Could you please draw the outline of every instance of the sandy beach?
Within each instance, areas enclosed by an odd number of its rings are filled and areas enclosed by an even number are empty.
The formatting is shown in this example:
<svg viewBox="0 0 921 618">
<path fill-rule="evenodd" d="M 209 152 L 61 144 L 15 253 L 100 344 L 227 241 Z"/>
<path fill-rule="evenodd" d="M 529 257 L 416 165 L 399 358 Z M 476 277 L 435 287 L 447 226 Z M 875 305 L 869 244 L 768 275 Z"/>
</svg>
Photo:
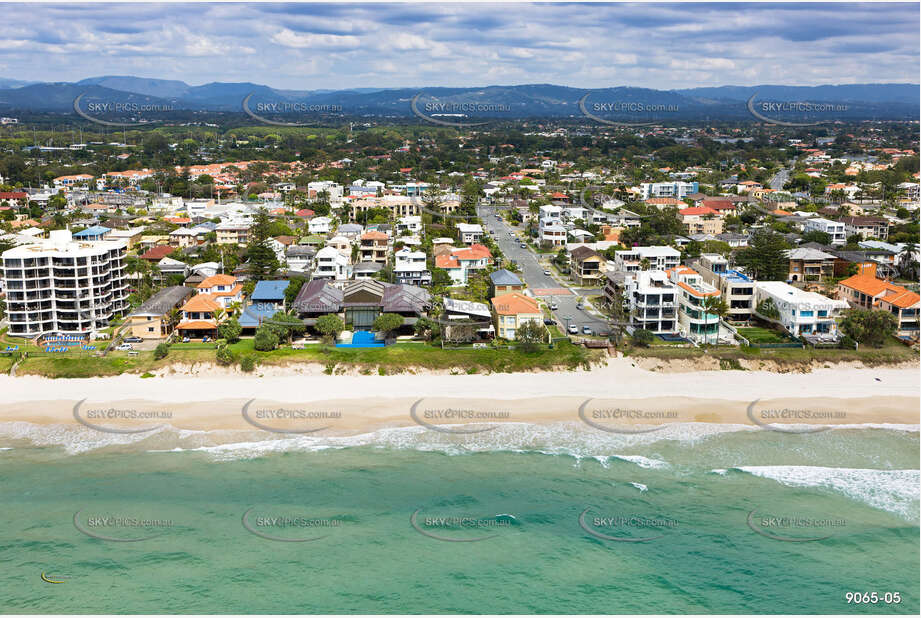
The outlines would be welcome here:
<svg viewBox="0 0 921 618">
<path fill-rule="evenodd" d="M 512 422 L 540 424 L 582 420 L 599 428 L 693 422 L 778 425 L 796 424 L 817 425 L 886 424 L 915 425 L 919 423 L 919 382 L 918 369 L 850 368 L 819 369 L 806 374 L 781 374 L 764 371 L 712 371 L 666 374 L 641 369 L 626 359 L 613 359 L 605 366 L 589 371 L 479 375 L 419 375 L 367 376 L 355 375 L 160 377 L 143 379 L 136 376 L 59 380 L 28 376 L 16 377 L 0 376 L 0 422 L 24 421 L 35 424 L 70 424 L 138 430 L 166 424 L 179 429 L 199 430 L 263 428 L 291 433 L 331 432 L 349 434 L 417 424 L 431 427 Z"/>
</svg>

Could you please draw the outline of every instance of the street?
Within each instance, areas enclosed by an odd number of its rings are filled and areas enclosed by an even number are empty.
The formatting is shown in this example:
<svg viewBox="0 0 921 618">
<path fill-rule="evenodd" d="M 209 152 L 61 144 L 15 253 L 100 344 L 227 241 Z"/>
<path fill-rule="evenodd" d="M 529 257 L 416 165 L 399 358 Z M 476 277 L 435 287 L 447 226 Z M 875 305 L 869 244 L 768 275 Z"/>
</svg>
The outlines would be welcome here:
<svg viewBox="0 0 921 618">
<path fill-rule="evenodd" d="M 589 326 L 594 334 L 607 333 L 608 329 L 607 321 L 577 307 L 580 297 L 577 292 L 586 290 L 567 289 L 565 285 L 550 276 L 544 275 L 544 270 L 552 270 L 549 264 L 550 254 L 545 257 L 546 266 L 540 263 L 536 254 L 529 248 L 522 249 L 518 238 L 509 236 L 509 231 L 519 236 L 524 234 L 523 228 L 513 228 L 504 221 L 495 218 L 496 210 L 494 206 L 479 205 L 477 211 L 483 222 L 484 231 L 496 230 L 494 238 L 504 254 L 506 260 L 514 260 L 521 270 L 520 275 L 534 295 L 550 304 L 555 301 L 559 308 L 551 313 L 565 331 L 570 324 L 575 324 L 581 336 L 583 326 Z"/>
</svg>

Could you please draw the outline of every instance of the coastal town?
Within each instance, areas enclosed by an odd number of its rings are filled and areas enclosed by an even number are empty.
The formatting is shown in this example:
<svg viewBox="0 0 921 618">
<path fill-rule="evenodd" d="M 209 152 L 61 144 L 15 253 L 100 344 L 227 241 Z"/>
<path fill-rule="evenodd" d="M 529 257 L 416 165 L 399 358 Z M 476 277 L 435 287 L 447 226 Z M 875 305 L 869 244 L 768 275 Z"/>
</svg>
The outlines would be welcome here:
<svg viewBox="0 0 921 618">
<path fill-rule="evenodd" d="M 652 355 L 730 351 L 918 349 L 920 299 L 918 293 L 919 154 L 891 129 L 855 124 L 828 136 L 751 127 L 733 132 L 691 127 L 656 127 L 591 135 L 564 126 L 523 135 L 507 129 L 450 132 L 414 130 L 415 139 L 376 138 L 368 131 L 329 134 L 323 152 L 297 152 L 298 138 L 258 131 L 244 140 L 236 133 L 209 146 L 190 137 L 171 143 L 161 131 L 135 132 L 135 143 L 92 141 L 7 148 L 0 170 L 2 369 L 43 372 L 67 359 L 124 359 L 122 368 L 183 357 L 251 370 L 258 364 L 335 351 L 344 362 L 361 347 L 381 349 L 361 358 L 387 371 L 389 350 L 403 350 L 422 367 L 427 349 L 463 367 L 480 352 L 525 359 L 504 367 L 529 369 L 528 353 L 548 367 L 586 363 L 626 348 Z M 633 142 L 629 158 L 591 154 L 626 138 Z M 137 167 L 132 162 L 171 161 L 184 164 Z M 431 165 L 455 156 L 450 165 Z"/>
</svg>

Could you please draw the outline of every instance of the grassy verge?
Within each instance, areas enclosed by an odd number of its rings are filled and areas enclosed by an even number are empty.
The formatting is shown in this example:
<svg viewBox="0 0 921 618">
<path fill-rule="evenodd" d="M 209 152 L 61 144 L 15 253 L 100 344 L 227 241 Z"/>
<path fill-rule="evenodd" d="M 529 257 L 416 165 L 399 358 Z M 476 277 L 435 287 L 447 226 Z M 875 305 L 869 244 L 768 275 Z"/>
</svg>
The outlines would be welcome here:
<svg viewBox="0 0 921 618">
<path fill-rule="evenodd" d="M 384 348 L 342 348 L 314 345 L 300 351 L 285 347 L 269 352 L 254 351 L 252 339 L 245 339 L 229 346 L 238 358 L 243 355 L 255 356 L 259 365 L 284 366 L 300 363 L 320 363 L 331 373 L 344 369 L 358 368 L 364 372 L 399 373 L 415 367 L 436 370 L 455 370 L 466 373 L 489 372 L 517 372 L 537 370 L 548 371 L 586 367 L 602 358 L 604 352 L 584 348 L 563 341 L 552 348 L 543 345 L 533 352 L 502 349 L 444 349 L 419 342 L 403 342 Z M 56 378 L 81 378 L 118 375 L 124 373 L 143 374 L 174 364 L 189 364 L 215 361 L 215 348 L 208 344 L 174 344 L 166 358 L 154 361 L 152 352 L 140 352 L 136 355 L 120 352 L 112 352 L 104 358 L 82 353 L 30 356 L 17 369 L 17 375 L 39 375 Z M 11 362 L 0 357 L 0 370 L 5 366 L 8 373 Z"/>
<path fill-rule="evenodd" d="M 657 358 L 668 360 L 694 359 L 709 356 L 724 361 L 757 360 L 772 361 L 789 365 L 819 362 L 832 363 L 857 361 L 869 366 L 875 366 L 915 361 L 919 359 L 918 352 L 893 339 L 879 349 L 861 345 L 859 350 L 830 348 L 782 348 L 718 347 L 684 348 L 664 346 L 657 346 L 646 348 L 630 348 L 624 351 L 627 356 Z"/>
</svg>

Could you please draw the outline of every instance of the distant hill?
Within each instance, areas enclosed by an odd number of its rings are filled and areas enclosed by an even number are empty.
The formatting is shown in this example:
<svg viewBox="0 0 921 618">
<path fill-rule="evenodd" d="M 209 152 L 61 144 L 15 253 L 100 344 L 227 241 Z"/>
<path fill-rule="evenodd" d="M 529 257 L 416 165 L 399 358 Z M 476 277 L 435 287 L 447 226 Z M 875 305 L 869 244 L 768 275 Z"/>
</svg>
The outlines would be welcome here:
<svg viewBox="0 0 921 618">
<path fill-rule="evenodd" d="M 436 87 L 388 89 L 306 90 L 274 89 L 268 86 L 249 82 L 231 83 L 215 82 L 193 87 L 182 81 L 122 76 L 102 76 L 85 79 L 75 83 L 27 83 L 14 80 L 0 80 L 0 111 L 12 110 L 72 112 L 74 98 L 83 94 L 83 101 L 118 101 L 123 103 L 168 104 L 178 111 L 210 111 L 241 112 L 243 99 L 250 96 L 250 109 L 271 109 L 273 104 L 297 108 L 293 104 L 334 107 L 349 115 L 409 117 L 412 113 L 410 104 L 418 94 L 417 108 L 425 114 L 435 114 L 442 104 L 447 113 L 458 109 L 465 111 L 476 105 L 487 105 L 492 109 L 466 115 L 509 119 L 533 117 L 583 117 L 580 101 L 584 98 L 585 109 L 606 118 L 640 121 L 647 117 L 662 120 L 729 120 L 750 118 L 745 102 L 756 93 L 759 101 L 808 101 L 847 104 L 847 111 L 835 116 L 842 120 L 879 119 L 918 119 L 919 86 L 911 84 L 877 84 L 825 85 L 810 87 L 773 85 L 708 87 L 670 90 L 660 90 L 622 86 L 606 88 L 584 89 L 546 84 L 454 88 Z M 666 111 L 654 114 L 634 113 L 635 108 L 652 106 Z M 630 110 L 611 116 L 606 115 L 611 103 Z"/>
</svg>

